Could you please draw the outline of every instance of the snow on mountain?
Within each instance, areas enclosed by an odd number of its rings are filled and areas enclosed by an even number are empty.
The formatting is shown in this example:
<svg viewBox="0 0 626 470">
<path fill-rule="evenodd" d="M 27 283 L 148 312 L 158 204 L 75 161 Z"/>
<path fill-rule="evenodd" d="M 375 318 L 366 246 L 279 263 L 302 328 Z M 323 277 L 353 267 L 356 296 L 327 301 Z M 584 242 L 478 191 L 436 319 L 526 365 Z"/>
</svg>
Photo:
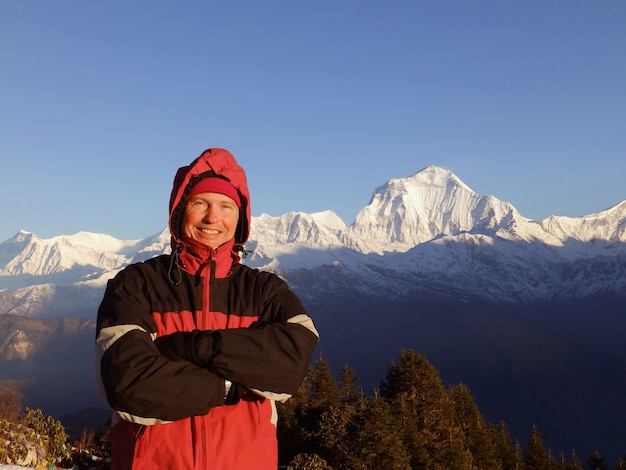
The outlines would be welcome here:
<svg viewBox="0 0 626 470">
<path fill-rule="evenodd" d="M 345 223 L 331 210 L 317 213 L 309 214 L 298 212 L 291 212 L 278 217 L 263 214 L 259 217 L 254 217 L 251 226 L 250 242 L 245 247 L 253 252 L 244 262 L 253 267 L 261 267 L 274 270 L 288 268 L 292 269 L 330 263 L 334 261 L 333 250 L 343 247 L 341 239 L 346 229 Z"/>
<path fill-rule="evenodd" d="M 340 276 L 355 290 L 371 291 L 373 286 L 389 296 L 420 287 L 463 294 L 479 292 L 486 298 L 526 299 L 549 298 L 564 292 L 598 292 L 605 288 L 616 289 L 626 283 L 622 274 L 626 256 L 626 200 L 607 210 L 577 218 L 553 216 L 537 223 L 521 215 L 514 206 L 489 195 L 476 194 L 449 170 L 430 166 L 408 177 L 393 179 L 375 189 L 368 205 L 363 208 L 349 227 L 331 210 L 312 214 L 292 212 L 276 217 L 265 214 L 253 218 L 247 250 L 252 250 L 244 260 L 246 264 L 284 274 L 295 270 L 333 267 L 333 276 Z M 126 265 L 169 251 L 169 231 L 165 230 L 143 240 L 119 240 L 107 235 L 82 232 L 69 236 L 60 236 L 45 240 L 22 231 L 0 245 L 0 305 L 7 311 L 36 311 L 29 286 L 45 286 L 59 300 L 63 298 L 57 288 L 65 285 L 86 293 L 91 288 L 102 289 L 107 280 Z M 580 272 L 594 272 L 587 280 Z"/>
<path fill-rule="evenodd" d="M 12 288 L 30 285 L 33 279 L 63 285 L 91 279 L 105 273 L 121 269 L 130 262 L 141 261 L 163 252 L 169 244 L 168 231 L 140 240 L 119 240 L 109 235 L 83 232 L 72 235 L 64 235 L 46 239 L 42 239 L 33 234 L 20 230 L 14 237 L 0 244 L 0 288 Z"/>
<path fill-rule="evenodd" d="M 569 239 L 580 241 L 585 243 L 597 239 L 613 242 L 626 242 L 626 200 L 606 210 L 577 218 L 573 218 L 561 216 L 551 216 L 542 221 L 541 225 L 544 230 L 562 241 Z"/>
<path fill-rule="evenodd" d="M 0 271 L 0 275 L 18 276 L 26 274 L 36 276 L 43 276 L 63 272 L 73 271 L 79 273 L 81 277 L 94 269 L 106 270 L 118 267 L 126 261 L 126 257 L 122 253 L 135 243 L 118 240 L 108 235 L 83 232 L 70 236 L 65 235 L 43 240 L 32 234 L 21 231 L 14 237 L 0 244 L 1 251 L 0 260 L 4 261 Z M 14 257 L 8 259 L 7 253 L 15 253 Z"/>
<path fill-rule="evenodd" d="M 405 252 L 417 245 L 448 235 L 457 235 L 467 232 L 496 233 L 501 237 L 524 240 L 541 239 L 548 244 L 556 242 L 538 224 L 522 217 L 512 205 L 490 196 L 476 194 L 450 171 L 434 166 L 430 166 L 409 177 L 391 180 L 376 189 L 368 205 L 358 214 L 355 222 L 349 229 L 347 235 L 349 245 L 358 251 L 379 253 L 396 251 Z"/>
<path fill-rule="evenodd" d="M 345 223 L 331 210 L 317 213 L 309 214 L 298 212 L 291 212 L 278 217 L 273 217 L 266 214 L 253 218 L 253 223 L 251 229 L 251 239 L 258 243 L 270 245 L 299 244 L 320 249 L 326 249 L 341 246 L 339 239 L 340 235 L 346 228 Z"/>
</svg>

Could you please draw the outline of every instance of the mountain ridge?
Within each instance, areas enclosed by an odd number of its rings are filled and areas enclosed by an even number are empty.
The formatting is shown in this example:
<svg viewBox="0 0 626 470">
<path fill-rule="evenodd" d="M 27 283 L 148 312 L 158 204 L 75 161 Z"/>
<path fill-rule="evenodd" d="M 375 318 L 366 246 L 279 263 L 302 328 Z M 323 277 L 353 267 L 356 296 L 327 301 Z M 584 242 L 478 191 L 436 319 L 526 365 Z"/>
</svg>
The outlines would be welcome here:
<svg viewBox="0 0 626 470">
<path fill-rule="evenodd" d="M 409 177 L 392 179 L 375 189 L 369 202 L 349 227 L 331 210 L 315 213 L 291 212 L 277 217 L 264 214 L 252 218 L 250 239 L 246 247 L 254 252 L 248 262 L 255 267 L 276 269 L 312 268 L 331 261 L 327 256 L 303 256 L 296 262 L 297 255 L 312 252 L 345 251 L 358 255 L 374 253 L 381 256 L 390 253 L 405 253 L 420 245 L 454 237 L 460 241 L 472 239 L 480 245 L 486 238 L 519 241 L 529 244 L 538 243 L 567 250 L 576 241 L 585 243 L 596 242 L 594 247 L 577 245 L 569 252 L 563 251 L 563 257 L 571 260 L 580 257 L 626 253 L 620 242 L 626 242 L 626 200 L 608 209 L 578 218 L 551 216 L 539 222 L 523 217 L 511 203 L 501 201 L 492 196 L 476 194 L 450 171 L 434 166 L 429 166 Z M 63 235 L 44 240 L 22 229 L 13 237 L 0 244 L 0 289 L 30 285 L 30 279 L 37 277 L 53 283 L 67 285 L 82 281 L 87 282 L 107 272 L 113 274 L 127 264 L 145 259 L 169 250 L 168 229 L 139 240 L 119 240 L 109 235 L 80 232 L 71 236 Z M 351 256 L 343 252 L 343 258 Z"/>
<path fill-rule="evenodd" d="M 491 301 L 514 302 L 548 301 L 554 297 L 573 295 L 577 297 L 620 291 L 626 284 L 622 271 L 626 262 L 626 200 L 607 209 L 578 218 L 551 216 L 538 223 L 524 217 L 509 203 L 488 195 L 477 194 L 450 171 L 436 166 L 430 166 L 408 177 L 391 179 L 374 190 L 369 201 L 349 227 L 331 210 L 314 213 L 290 212 L 277 217 L 264 214 L 253 218 L 245 265 L 277 272 L 287 278 L 296 270 L 313 270 L 332 265 L 333 275 L 347 282 L 351 277 L 363 292 L 379 292 L 383 295 L 398 295 L 416 289 L 450 291 L 461 297 L 482 293 L 482 297 Z M 126 265 L 170 251 L 169 233 L 167 229 L 140 240 L 119 240 L 109 235 L 84 232 L 45 240 L 25 231 L 0 244 L 0 312 L 40 316 L 53 298 L 62 303 L 60 291 L 74 299 L 91 289 L 102 290 L 107 280 Z M 67 306 L 72 315 L 78 315 L 95 307 Z M 314 289 L 302 295 L 318 295 Z"/>
</svg>

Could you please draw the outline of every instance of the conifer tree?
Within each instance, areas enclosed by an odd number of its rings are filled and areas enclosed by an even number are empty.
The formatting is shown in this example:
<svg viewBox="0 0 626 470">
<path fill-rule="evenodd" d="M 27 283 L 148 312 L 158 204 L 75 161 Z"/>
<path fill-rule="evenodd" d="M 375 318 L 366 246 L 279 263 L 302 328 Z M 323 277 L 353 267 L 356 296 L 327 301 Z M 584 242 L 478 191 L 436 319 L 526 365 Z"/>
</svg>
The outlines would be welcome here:
<svg viewBox="0 0 626 470">
<path fill-rule="evenodd" d="M 595 450 L 588 460 L 587 465 L 588 470 L 608 470 L 606 462 L 604 458 L 599 451 Z"/>
<path fill-rule="evenodd" d="M 314 454 L 320 451 L 319 438 L 319 424 L 322 413 L 339 403 L 339 391 L 328 364 L 320 354 L 314 366 L 310 367 L 307 376 L 297 392 L 291 399 L 284 403 L 279 404 L 279 413 L 280 417 L 278 425 L 279 453 L 280 462 L 287 463 L 296 455 L 300 453 Z"/>
<path fill-rule="evenodd" d="M 546 470 L 560 470 L 559 468 L 559 464 L 556 459 L 551 449 L 547 449 L 547 465 Z"/>
<path fill-rule="evenodd" d="M 399 428 L 392 412 L 389 403 L 380 397 L 374 397 L 360 403 L 348 427 L 348 439 L 351 449 L 346 460 L 335 468 L 373 470 L 411 470 L 410 456 L 404 446 Z"/>
<path fill-rule="evenodd" d="M 493 443 L 496 456 L 496 466 L 495 468 L 503 470 L 520 470 L 516 453 L 515 446 L 513 445 L 507 425 L 502 421 L 497 424 L 492 424 L 488 426 L 491 434 L 491 438 Z"/>
<path fill-rule="evenodd" d="M 312 369 L 310 366 L 306 377 L 296 393 L 288 400 L 282 403 L 277 403 L 279 417 L 277 429 L 279 456 L 279 462 L 282 464 L 288 464 L 298 453 L 305 453 L 309 451 L 311 447 L 310 443 L 312 434 L 311 430 L 307 428 L 307 418 L 310 405 L 310 394 Z"/>
<path fill-rule="evenodd" d="M 465 448 L 471 452 L 473 468 L 480 470 L 489 470 L 498 468 L 495 447 L 492 437 L 482 415 L 475 403 L 474 398 L 469 388 L 464 384 L 458 384 L 449 388 L 448 392 L 454 403 L 455 415 L 455 422 L 459 427 L 463 433 L 465 440 Z"/>
<path fill-rule="evenodd" d="M 561 468 L 564 470 L 584 470 L 583 466 L 574 450 L 573 449 L 569 461 L 568 461 L 563 453 L 561 455 Z"/>
<path fill-rule="evenodd" d="M 301 418 L 300 423 L 305 429 L 307 439 L 306 452 L 317 454 L 323 458 L 332 457 L 327 440 L 333 437 L 332 427 L 341 425 L 345 419 L 342 415 L 339 398 L 340 394 L 338 385 L 330 370 L 330 366 L 320 354 L 310 374 L 309 403 L 305 414 Z M 340 427 L 335 432 L 341 433 Z"/>
<path fill-rule="evenodd" d="M 513 468 L 516 470 L 525 470 L 524 454 L 520 443 L 519 440 L 516 440 L 514 449 L 515 457 L 515 465 Z"/>
<path fill-rule="evenodd" d="M 312 370 L 310 381 L 311 385 L 310 390 L 311 408 L 321 410 L 329 408 L 332 406 L 339 404 L 339 391 L 337 383 L 330 370 L 330 366 L 323 358 L 320 354 Z"/>
<path fill-rule="evenodd" d="M 626 456 L 622 457 L 624 458 L 621 458 L 617 461 L 615 470 L 626 470 Z"/>
<path fill-rule="evenodd" d="M 330 464 L 334 468 L 347 468 L 346 463 L 355 450 L 354 445 L 349 434 L 349 427 L 356 413 L 356 407 L 348 404 L 336 405 L 322 412 L 318 423 L 318 427 L 314 434 L 314 450 Z"/>
<path fill-rule="evenodd" d="M 584 470 L 582 463 L 573 449 L 572 452 L 570 459 L 569 466 L 568 470 Z"/>
<path fill-rule="evenodd" d="M 339 394 L 340 401 L 345 404 L 353 405 L 357 405 L 359 401 L 363 399 L 365 395 L 361 388 L 358 387 L 359 380 L 354 369 L 345 364 L 340 373 Z"/>
<path fill-rule="evenodd" d="M 348 428 L 355 417 L 358 409 L 364 407 L 367 399 L 363 392 L 357 385 L 359 380 L 354 370 L 346 364 L 341 371 L 341 378 L 339 386 L 339 403 L 323 411 L 319 421 L 319 425 L 316 436 L 319 454 L 325 458 L 333 468 L 346 468 L 348 457 L 354 450 L 355 446 L 351 441 L 351 436 L 348 435 Z"/>
<path fill-rule="evenodd" d="M 381 383 L 381 395 L 390 402 L 397 416 L 405 445 L 411 456 L 411 467 L 415 469 L 435 469 L 440 468 L 448 470 L 465 469 L 471 468 L 471 454 L 464 449 L 464 435 L 455 422 L 454 406 L 441 381 L 438 372 L 423 355 L 417 354 L 412 350 L 403 350 L 400 355 L 397 363 L 392 363 L 387 373 L 386 380 Z"/>
<path fill-rule="evenodd" d="M 538 427 L 533 423 L 524 456 L 525 470 L 545 470 L 549 468 L 549 461 Z"/>
</svg>

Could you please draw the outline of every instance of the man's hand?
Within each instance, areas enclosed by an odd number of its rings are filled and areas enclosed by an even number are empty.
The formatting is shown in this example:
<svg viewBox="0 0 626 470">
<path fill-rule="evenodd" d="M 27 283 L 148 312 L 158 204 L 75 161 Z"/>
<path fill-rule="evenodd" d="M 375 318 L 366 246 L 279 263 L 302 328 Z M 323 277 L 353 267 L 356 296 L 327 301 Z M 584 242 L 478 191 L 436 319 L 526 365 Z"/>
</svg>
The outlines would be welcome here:
<svg viewBox="0 0 626 470">
<path fill-rule="evenodd" d="M 186 360 L 196 365 L 206 368 L 213 354 L 213 338 L 210 331 L 194 330 L 190 332 L 177 332 L 159 337 L 154 341 L 161 354 L 171 360 Z M 225 398 L 225 405 L 234 405 L 238 403 L 243 395 L 247 393 L 247 388 L 237 383 L 232 383 L 229 391 Z"/>
<path fill-rule="evenodd" d="M 210 330 L 203 331 L 199 330 L 194 330 L 190 332 L 177 332 L 159 337 L 155 340 L 155 344 L 159 350 L 161 354 L 171 360 L 186 360 L 196 365 L 203 367 L 207 366 L 213 354 L 213 340 Z"/>
</svg>

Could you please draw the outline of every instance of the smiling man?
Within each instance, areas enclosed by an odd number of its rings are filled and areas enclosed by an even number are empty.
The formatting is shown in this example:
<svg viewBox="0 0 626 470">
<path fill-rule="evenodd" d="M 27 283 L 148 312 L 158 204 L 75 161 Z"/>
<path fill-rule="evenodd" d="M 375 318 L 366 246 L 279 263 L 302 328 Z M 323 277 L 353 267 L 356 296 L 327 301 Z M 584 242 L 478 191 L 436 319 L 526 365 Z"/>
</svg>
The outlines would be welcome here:
<svg viewBox="0 0 626 470">
<path fill-rule="evenodd" d="M 240 198 L 235 187 L 227 181 L 218 177 L 209 177 L 199 182 L 192 190 L 187 199 L 182 227 L 183 233 L 183 240 L 187 238 L 211 247 L 216 248 L 234 238 L 239 218 L 239 210 L 241 206 Z"/>
<path fill-rule="evenodd" d="M 239 255 L 249 235 L 250 201 L 245 172 L 227 150 L 210 148 L 189 165 L 178 169 L 171 194 L 169 223 L 172 252 L 125 268 L 109 282 L 98 312 L 96 338 L 97 378 L 102 397 L 114 411 L 111 430 L 112 469 L 198 469 L 275 470 L 278 466 L 276 430 L 277 416 L 275 402 L 288 399 L 302 383 L 318 340 L 318 333 L 298 298 L 278 276 L 241 265 Z"/>
</svg>

